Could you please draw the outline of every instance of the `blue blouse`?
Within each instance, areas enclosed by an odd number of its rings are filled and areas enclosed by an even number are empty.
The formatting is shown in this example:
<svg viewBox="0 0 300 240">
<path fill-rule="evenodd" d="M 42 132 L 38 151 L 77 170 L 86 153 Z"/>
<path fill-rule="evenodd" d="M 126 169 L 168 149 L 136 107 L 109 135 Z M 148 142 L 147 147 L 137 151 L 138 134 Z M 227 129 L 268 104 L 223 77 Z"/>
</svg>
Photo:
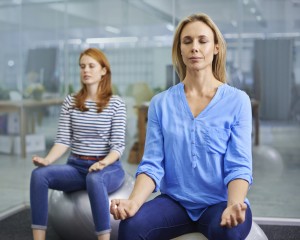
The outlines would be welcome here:
<svg viewBox="0 0 300 240">
<path fill-rule="evenodd" d="M 184 84 L 180 83 L 153 97 L 149 105 L 147 132 L 144 155 L 137 171 L 136 176 L 142 173 L 146 174 L 154 180 L 156 185 L 155 191 L 159 190 L 180 203 L 187 211 L 192 220 L 197 220 L 208 206 L 227 200 L 227 184 L 234 179 L 243 179 L 252 184 L 252 142 L 251 138 L 252 124 L 251 102 L 247 94 L 226 84 L 219 86 L 215 95 L 211 101 L 198 116 L 194 117 L 189 107 L 184 90 Z"/>
</svg>

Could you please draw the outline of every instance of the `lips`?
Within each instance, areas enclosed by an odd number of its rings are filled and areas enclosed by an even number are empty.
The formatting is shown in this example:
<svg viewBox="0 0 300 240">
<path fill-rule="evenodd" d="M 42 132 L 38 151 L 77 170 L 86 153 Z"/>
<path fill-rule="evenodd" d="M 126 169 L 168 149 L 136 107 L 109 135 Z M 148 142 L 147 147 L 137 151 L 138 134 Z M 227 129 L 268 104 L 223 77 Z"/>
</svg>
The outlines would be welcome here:
<svg viewBox="0 0 300 240">
<path fill-rule="evenodd" d="M 188 59 L 193 60 L 200 60 L 204 58 L 202 57 L 191 57 Z"/>
<path fill-rule="evenodd" d="M 86 80 L 92 77 L 87 75 L 86 75 L 82 77 L 84 78 L 82 79 Z"/>
</svg>

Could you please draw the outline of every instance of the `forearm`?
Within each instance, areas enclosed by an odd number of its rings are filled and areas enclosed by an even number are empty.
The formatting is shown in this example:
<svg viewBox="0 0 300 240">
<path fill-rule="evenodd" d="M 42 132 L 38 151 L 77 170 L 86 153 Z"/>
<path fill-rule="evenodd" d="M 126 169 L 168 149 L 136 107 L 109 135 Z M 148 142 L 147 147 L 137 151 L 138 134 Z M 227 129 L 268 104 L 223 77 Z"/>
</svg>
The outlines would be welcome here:
<svg viewBox="0 0 300 240">
<path fill-rule="evenodd" d="M 45 158 L 45 160 L 47 160 L 49 164 L 53 163 L 54 162 L 62 156 L 69 148 L 68 146 L 61 144 L 54 144 Z"/>
<path fill-rule="evenodd" d="M 144 202 L 146 202 L 151 193 L 153 192 L 155 188 L 155 184 L 154 182 L 148 175 L 144 174 L 139 174 L 136 179 L 133 191 L 129 197 L 129 199 L 134 201 L 138 206 L 140 208 Z"/>
<path fill-rule="evenodd" d="M 117 151 L 113 150 L 109 152 L 109 153 L 104 159 L 108 166 L 109 165 L 113 163 L 119 159 L 120 157 L 120 155 Z"/>
<path fill-rule="evenodd" d="M 240 179 L 235 179 L 228 184 L 228 201 L 227 205 L 229 206 L 233 205 L 237 203 L 243 203 L 246 197 L 248 191 L 249 185 L 249 184 L 246 180 Z"/>
</svg>

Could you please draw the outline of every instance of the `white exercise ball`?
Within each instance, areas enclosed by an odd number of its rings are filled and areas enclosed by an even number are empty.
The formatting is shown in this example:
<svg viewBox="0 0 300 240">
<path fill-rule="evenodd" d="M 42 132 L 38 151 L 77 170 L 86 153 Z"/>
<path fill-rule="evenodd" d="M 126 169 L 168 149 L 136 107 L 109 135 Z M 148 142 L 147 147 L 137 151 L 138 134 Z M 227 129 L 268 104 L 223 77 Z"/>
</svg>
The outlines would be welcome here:
<svg viewBox="0 0 300 240">
<path fill-rule="evenodd" d="M 187 233 L 189 234 L 185 234 L 175 238 L 172 240 L 207 240 L 207 239 L 203 234 L 199 233 Z"/>
<path fill-rule="evenodd" d="M 49 198 L 49 220 L 55 231 L 59 236 L 62 240 L 96 240 L 94 224 L 91 209 L 89 198 L 87 192 L 83 190 L 70 193 L 65 193 L 61 191 L 51 190 Z M 134 182 L 134 178 L 127 174 L 126 173 L 124 183 L 118 190 L 114 192 L 109 195 L 109 200 L 116 199 L 128 198 L 133 188 Z M 111 240 L 117 239 L 119 224 L 120 220 L 114 220 L 111 214 Z"/>
<path fill-rule="evenodd" d="M 268 239 L 264 232 L 259 226 L 258 224 L 253 221 L 252 220 L 252 225 L 251 230 L 246 239 L 247 240 L 268 240 Z"/>
<path fill-rule="evenodd" d="M 282 159 L 281 155 L 277 150 L 272 147 L 264 145 L 260 145 L 258 146 L 254 146 L 252 150 L 253 166 L 253 176 L 256 182 L 261 183 L 265 182 L 269 183 L 270 182 L 274 182 L 274 180 L 279 180 L 282 175 L 284 167 L 283 159 Z"/>
</svg>

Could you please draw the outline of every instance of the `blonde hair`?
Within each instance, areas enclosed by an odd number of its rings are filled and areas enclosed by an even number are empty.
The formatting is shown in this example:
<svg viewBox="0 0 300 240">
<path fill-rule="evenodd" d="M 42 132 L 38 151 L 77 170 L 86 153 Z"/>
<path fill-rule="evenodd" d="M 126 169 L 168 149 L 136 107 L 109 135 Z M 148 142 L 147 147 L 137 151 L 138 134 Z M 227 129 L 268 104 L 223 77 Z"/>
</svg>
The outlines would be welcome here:
<svg viewBox="0 0 300 240">
<path fill-rule="evenodd" d="M 102 76 L 102 80 L 100 82 L 98 86 L 97 97 L 97 109 L 98 107 L 97 113 L 102 112 L 102 111 L 107 105 L 112 95 L 112 94 L 111 71 L 109 62 L 104 53 L 98 49 L 94 48 L 88 48 L 81 53 L 79 57 L 79 65 L 81 58 L 85 55 L 91 57 L 99 63 L 102 67 L 102 68 L 106 68 L 106 74 Z M 86 85 L 81 82 L 82 87 L 79 91 L 74 97 L 75 97 L 75 108 L 79 109 L 81 111 L 88 111 L 89 109 L 85 106 L 85 102 L 87 95 L 87 90 Z"/>
<path fill-rule="evenodd" d="M 224 83 L 227 81 L 226 74 L 226 43 L 224 39 L 222 34 L 217 26 L 209 16 L 203 13 L 199 13 L 197 14 L 193 14 L 187 17 L 180 22 L 177 27 L 175 33 L 173 42 L 172 53 L 172 61 L 176 71 L 181 81 L 183 81 L 186 75 L 186 67 L 183 61 L 181 54 L 181 48 L 180 50 L 181 41 L 180 39 L 182 31 L 187 24 L 192 22 L 199 21 L 205 23 L 209 27 L 210 27 L 213 33 L 214 37 L 214 43 L 219 45 L 219 49 L 218 54 L 214 55 L 212 65 L 212 69 L 214 77 L 218 80 Z"/>
</svg>

